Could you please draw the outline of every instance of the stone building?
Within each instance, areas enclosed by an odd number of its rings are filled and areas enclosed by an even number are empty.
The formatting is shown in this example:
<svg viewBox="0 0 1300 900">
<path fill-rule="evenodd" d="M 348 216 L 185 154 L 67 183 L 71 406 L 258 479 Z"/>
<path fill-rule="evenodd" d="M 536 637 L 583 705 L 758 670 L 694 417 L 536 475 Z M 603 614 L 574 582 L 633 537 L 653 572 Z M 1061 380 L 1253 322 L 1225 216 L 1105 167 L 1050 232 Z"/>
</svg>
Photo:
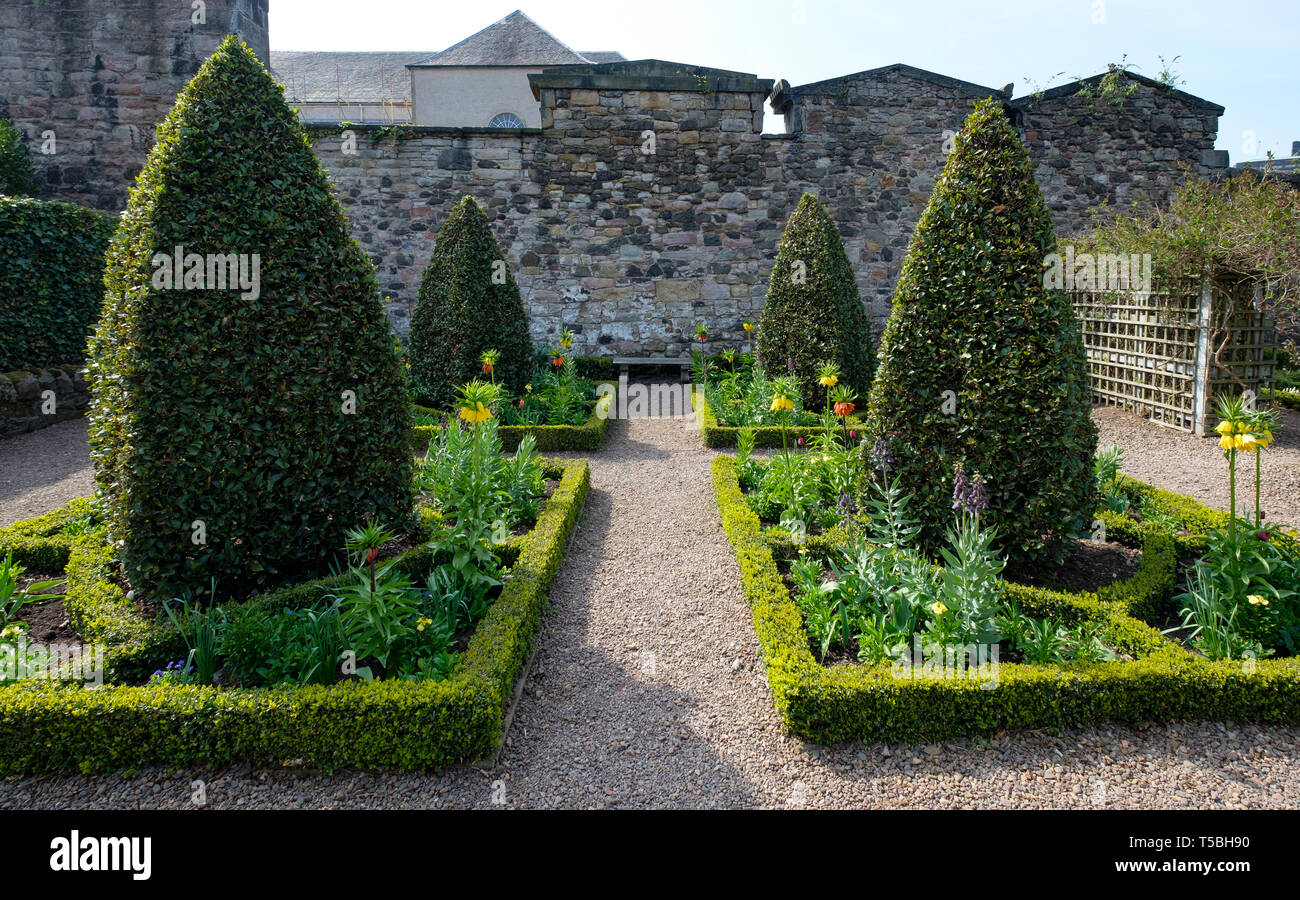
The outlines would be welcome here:
<svg viewBox="0 0 1300 900">
<path fill-rule="evenodd" d="M 395 329 L 405 331 L 424 265 L 446 212 L 465 193 L 483 205 L 521 284 L 537 340 L 550 340 L 565 326 L 576 331 L 579 353 L 679 354 L 688 345 L 696 323 L 705 323 L 713 340 L 741 341 L 741 321 L 760 312 L 782 227 L 805 190 L 819 196 L 840 227 L 863 297 L 875 321 L 884 319 L 913 228 L 944 165 L 946 149 L 977 99 L 999 97 L 1023 136 L 1061 236 L 1085 226 L 1091 209 L 1102 202 L 1119 211 L 1141 210 L 1165 200 L 1186 171 L 1205 176 L 1224 173 L 1228 155 L 1213 149 L 1222 107 L 1140 76 L 1122 106 L 1105 105 L 1079 92 L 1079 82 L 1027 97 L 898 64 L 797 87 L 751 74 L 654 60 L 549 65 L 526 75 L 537 127 L 358 126 L 351 144 L 334 127 L 316 130 L 315 150 L 333 178 L 359 243 L 375 263 Z M 55 74 L 25 80 L 22 97 L 8 90 L 8 113 L 31 136 L 57 111 L 63 126 L 85 134 L 66 154 L 42 161 L 52 194 L 117 209 L 147 147 L 125 144 L 112 130 L 122 117 L 94 104 L 110 88 L 119 99 L 128 46 L 179 47 L 174 67 L 150 62 L 132 73 L 141 97 L 131 114 L 141 130 L 164 115 L 202 46 L 215 39 L 142 0 L 126 2 L 156 11 L 134 25 L 150 35 L 139 36 L 123 22 L 84 12 L 66 27 L 87 32 L 72 57 L 62 53 L 59 41 L 46 41 L 34 67 Z M 3 9 L 6 42 L 56 7 L 85 9 L 88 0 L 25 0 Z M 764 102 L 786 121 L 786 134 L 762 134 Z M 231 16 L 252 1 L 216 3 L 242 29 L 258 20 Z M 78 70 L 94 59 L 104 59 L 104 69 Z M 37 95 L 52 81 L 59 98 Z M 265 0 L 251 3 L 265 22 Z"/>
<path fill-rule="evenodd" d="M 612 51 L 576 52 L 518 10 L 441 52 L 385 52 L 271 51 L 271 69 L 286 87 L 286 96 L 305 122 L 407 123 L 451 127 L 539 127 L 540 115 L 526 77 L 549 67 L 621 60 L 623 55 Z"/>
</svg>

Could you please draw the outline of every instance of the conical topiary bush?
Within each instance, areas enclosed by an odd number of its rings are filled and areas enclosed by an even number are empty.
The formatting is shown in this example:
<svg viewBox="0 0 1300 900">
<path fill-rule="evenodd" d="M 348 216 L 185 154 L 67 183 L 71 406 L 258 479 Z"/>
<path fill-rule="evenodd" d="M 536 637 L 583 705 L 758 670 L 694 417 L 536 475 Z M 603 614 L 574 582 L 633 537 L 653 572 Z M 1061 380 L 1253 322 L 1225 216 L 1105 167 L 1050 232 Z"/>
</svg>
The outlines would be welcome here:
<svg viewBox="0 0 1300 900">
<path fill-rule="evenodd" d="M 825 404 L 825 389 L 817 385 L 818 367 L 829 360 L 839 364 L 841 380 L 860 392 L 868 387 L 871 371 L 870 326 L 848 258 L 835 222 L 812 194 L 804 194 L 786 225 L 770 277 L 768 293 L 760 319 L 756 344 L 760 362 L 770 374 L 784 374 L 792 363 L 793 373 L 799 380 L 805 409 L 820 410 Z"/>
<path fill-rule="evenodd" d="M 991 99 L 978 103 L 960 134 L 913 234 L 879 352 L 880 361 L 868 403 L 871 426 L 888 440 L 893 459 L 891 474 L 899 477 L 925 527 L 924 537 L 933 544 L 950 521 L 954 466 L 984 477 L 991 506 L 985 521 L 999 528 L 1002 546 L 1015 564 L 1041 558 L 1044 550 L 1091 521 L 1094 498 L 1091 464 L 1097 433 L 1090 419 L 1090 388 L 1079 327 L 1067 295 L 1043 288 L 1044 258 L 1056 248 L 1049 211 L 1034 180 L 1028 154 L 999 105 Z"/>
<path fill-rule="evenodd" d="M 492 348 L 500 352 L 494 375 L 514 393 L 521 391 L 528 377 L 534 355 L 519 287 L 480 207 L 469 195 L 456 202 L 438 233 L 436 244 L 423 274 L 418 300 L 412 315 L 408 344 L 412 380 L 418 394 L 430 405 L 441 408 L 449 403 L 458 387 L 481 374 L 481 353 Z"/>
<path fill-rule="evenodd" d="M 253 54 L 232 36 L 200 67 L 161 126 L 107 255 L 104 312 L 91 342 L 91 447 L 104 512 L 131 583 L 151 597 L 166 598 L 194 588 L 205 593 L 213 577 L 222 596 L 307 570 L 319 570 L 342 546 L 344 530 L 369 518 L 406 526 L 411 516 L 410 414 L 401 367 L 379 299 L 373 268 L 350 235 L 340 206 L 280 88 Z"/>
</svg>

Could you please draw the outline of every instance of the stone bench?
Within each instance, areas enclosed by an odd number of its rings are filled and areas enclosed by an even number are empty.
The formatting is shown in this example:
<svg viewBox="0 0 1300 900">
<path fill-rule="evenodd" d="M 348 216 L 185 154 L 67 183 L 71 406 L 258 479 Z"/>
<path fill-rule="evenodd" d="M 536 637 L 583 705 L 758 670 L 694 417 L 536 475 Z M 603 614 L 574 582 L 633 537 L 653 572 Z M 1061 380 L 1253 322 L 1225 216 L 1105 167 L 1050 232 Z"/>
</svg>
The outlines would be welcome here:
<svg viewBox="0 0 1300 900">
<path fill-rule="evenodd" d="M 678 366 L 680 370 L 680 377 L 682 382 L 689 382 L 691 378 L 691 369 L 692 361 L 690 357 L 615 357 L 612 361 L 612 365 L 617 368 L 620 379 L 628 377 L 629 371 L 632 367 L 667 367 Z"/>
</svg>

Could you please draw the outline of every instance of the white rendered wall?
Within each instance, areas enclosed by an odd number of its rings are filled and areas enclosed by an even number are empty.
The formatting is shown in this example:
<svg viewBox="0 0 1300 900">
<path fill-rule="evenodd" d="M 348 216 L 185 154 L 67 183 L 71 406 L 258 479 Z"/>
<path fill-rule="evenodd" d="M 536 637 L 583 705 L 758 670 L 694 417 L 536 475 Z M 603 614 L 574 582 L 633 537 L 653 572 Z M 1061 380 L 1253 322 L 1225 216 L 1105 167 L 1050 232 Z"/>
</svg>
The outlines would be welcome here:
<svg viewBox="0 0 1300 900">
<path fill-rule="evenodd" d="M 541 68 L 430 67 L 411 69 L 412 85 L 413 123 L 419 126 L 486 127 L 493 117 L 502 113 L 511 113 L 519 117 L 527 128 L 541 128 L 539 103 L 533 96 L 527 77 L 529 73 L 540 72 Z"/>
</svg>

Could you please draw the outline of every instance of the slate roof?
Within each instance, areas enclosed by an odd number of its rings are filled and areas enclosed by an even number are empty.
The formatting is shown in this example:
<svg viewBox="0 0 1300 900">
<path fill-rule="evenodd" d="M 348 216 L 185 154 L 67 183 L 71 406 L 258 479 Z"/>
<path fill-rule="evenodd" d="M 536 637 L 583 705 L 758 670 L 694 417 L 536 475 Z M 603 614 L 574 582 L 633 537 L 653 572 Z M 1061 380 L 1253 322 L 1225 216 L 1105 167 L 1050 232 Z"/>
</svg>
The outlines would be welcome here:
<svg viewBox="0 0 1300 900">
<path fill-rule="evenodd" d="M 444 50 L 411 64 L 417 66 L 552 66 L 623 60 L 622 54 L 612 51 L 594 51 L 588 54 L 577 52 L 549 33 L 521 11 L 516 10 L 504 18 Z"/>
<path fill-rule="evenodd" d="M 286 95 L 291 102 L 336 101 L 341 97 L 347 101 L 410 101 L 410 79 L 406 68 L 407 64 L 429 57 L 429 51 L 357 52 L 310 51 L 281 51 L 271 50 L 271 71 L 279 81 L 286 86 Z"/>
</svg>

